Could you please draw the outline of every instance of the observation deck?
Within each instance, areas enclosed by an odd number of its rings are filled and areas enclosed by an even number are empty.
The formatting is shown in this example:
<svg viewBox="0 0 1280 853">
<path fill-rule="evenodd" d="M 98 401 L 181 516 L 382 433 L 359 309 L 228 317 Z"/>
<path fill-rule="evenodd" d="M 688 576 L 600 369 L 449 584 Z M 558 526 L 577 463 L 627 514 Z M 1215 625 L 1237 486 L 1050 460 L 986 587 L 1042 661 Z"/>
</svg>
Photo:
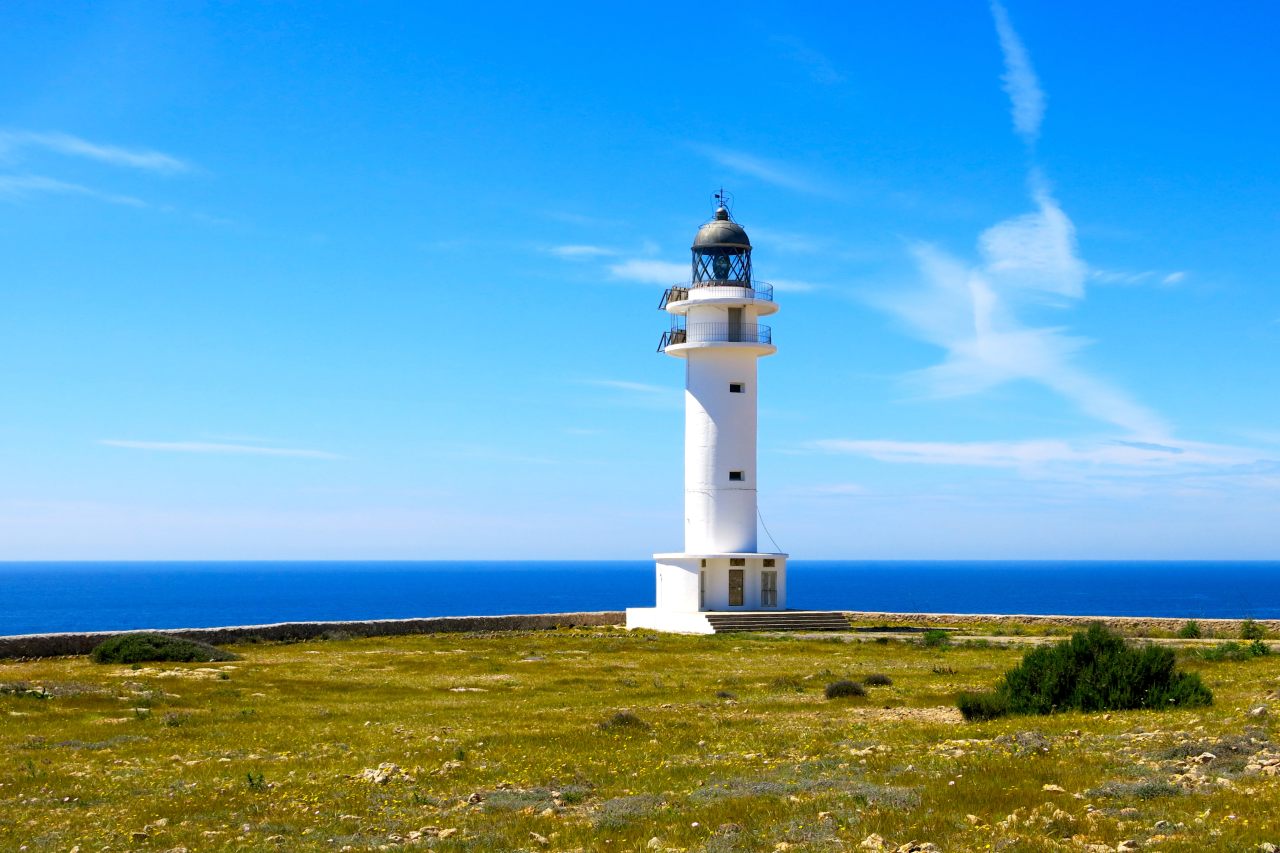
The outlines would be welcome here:
<svg viewBox="0 0 1280 853">
<path fill-rule="evenodd" d="M 776 313 L 778 309 L 773 296 L 773 286 L 765 282 L 755 281 L 745 282 L 733 280 L 711 280 L 673 286 L 665 289 L 658 309 L 677 315 L 686 315 L 692 305 L 755 306 L 757 315 L 762 316 Z"/>
</svg>

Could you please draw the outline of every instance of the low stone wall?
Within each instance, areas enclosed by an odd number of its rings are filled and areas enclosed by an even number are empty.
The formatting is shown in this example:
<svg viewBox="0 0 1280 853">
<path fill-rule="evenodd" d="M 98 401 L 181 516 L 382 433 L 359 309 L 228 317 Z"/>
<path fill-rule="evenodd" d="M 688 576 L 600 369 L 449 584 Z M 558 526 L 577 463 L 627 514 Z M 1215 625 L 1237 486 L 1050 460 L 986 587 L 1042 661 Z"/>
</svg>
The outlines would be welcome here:
<svg viewBox="0 0 1280 853">
<path fill-rule="evenodd" d="M 388 620 L 311 622 L 295 622 L 249 626 L 181 629 L 159 629 L 154 632 L 219 645 L 255 640 L 294 641 L 337 636 L 365 637 L 460 632 L 545 630 L 554 628 L 622 625 L 625 620 L 623 611 L 576 613 L 449 617 Z M 102 641 L 125 632 L 106 632 L 16 635 L 0 637 L 0 658 L 34 658 L 86 654 Z"/>
<path fill-rule="evenodd" d="M 1047 626 L 1077 629 L 1099 622 L 1118 633 L 1133 636 L 1147 636 L 1164 633 L 1175 633 L 1188 621 L 1188 617 L 1147 617 L 1034 615 L 904 613 L 845 611 L 845 616 L 858 625 L 882 625 L 890 627 L 912 626 L 964 628 L 968 626 L 992 626 L 1012 628 L 1016 626 Z M 1239 639 L 1244 619 L 1195 619 L 1204 638 Z M 1270 635 L 1280 634 L 1280 620 L 1265 620 L 1255 620 Z"/>
</svg>

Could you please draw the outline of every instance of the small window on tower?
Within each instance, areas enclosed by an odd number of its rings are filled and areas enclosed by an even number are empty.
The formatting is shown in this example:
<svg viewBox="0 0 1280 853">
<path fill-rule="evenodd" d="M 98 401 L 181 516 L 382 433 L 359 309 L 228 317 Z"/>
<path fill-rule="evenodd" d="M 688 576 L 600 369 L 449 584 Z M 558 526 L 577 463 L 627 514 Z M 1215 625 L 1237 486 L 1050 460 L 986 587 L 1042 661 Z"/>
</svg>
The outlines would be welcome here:
<svg viewBox="0 0 1280 853">
<path fill-rule="evenodd" d="M 746 563 L 745 558 L 730 558 L 730 566 L 733 567 L 745 566 Z"/>
<path fill-rule="evenodd" d="M 742 383 L 730 383 L 729 388 L 730 393 L 744 393 L 745 389 L 745 385 Z"/>
<path fill-rule="evenodd" d="M 729 481 L 744 481 L 744 471 L 729 471 Z"/>
<path fill-rule="evenodd" d="M 763 561 L 763 566 L 766 568 L 771 568 L 775 567 L 776 561 L 774 558 L 765 558 Z"/>
</svg>

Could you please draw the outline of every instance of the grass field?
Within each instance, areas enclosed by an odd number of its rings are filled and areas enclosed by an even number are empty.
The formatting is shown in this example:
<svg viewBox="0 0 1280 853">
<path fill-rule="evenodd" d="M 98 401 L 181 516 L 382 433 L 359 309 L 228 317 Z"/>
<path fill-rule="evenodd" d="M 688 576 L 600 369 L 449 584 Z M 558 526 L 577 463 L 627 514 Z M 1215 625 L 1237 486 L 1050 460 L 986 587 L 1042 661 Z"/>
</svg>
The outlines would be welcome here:
<svg viewBox="0 0 1280 853">
<path fill-rule="evenodd" d="M 1280 841 L 1280 775 L 1280 752 L 1271 715 L 1250 710 L 1280 702 L 1280 655 L 1216 662 L 1188 656 L 1181 665 L 1200 673 L 1215 694 L 1214 706 L 1189 710 L 1020 718 L 965 724 L 953 706 L 955 692 L 990 688 L 1023 650 L 978 643 L 929 648 L 918 639 L 872 642 L 745 635 L 674 637 L 599 629 L 482 635 L 440 635 L 234 647 L 241 661 L 209 664 L 96 665 L 84 657 L 0 663 L 0 850 L 365 850 L 417 846 L 445 851 L 858 850 L 928 842 L 943 850 L 1255 850 Z M 886 675 L 892 684 L 868 687 L 866 697 L 824 698 L 827 683 Z"/>
</svg>

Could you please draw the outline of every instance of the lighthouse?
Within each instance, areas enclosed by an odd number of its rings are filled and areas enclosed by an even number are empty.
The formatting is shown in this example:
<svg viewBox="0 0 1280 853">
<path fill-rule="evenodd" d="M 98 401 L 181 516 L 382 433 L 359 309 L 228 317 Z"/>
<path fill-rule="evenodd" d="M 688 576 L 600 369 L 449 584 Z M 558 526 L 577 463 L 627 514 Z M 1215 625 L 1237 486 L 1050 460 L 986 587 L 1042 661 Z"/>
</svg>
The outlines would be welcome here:
<svg viewBox="0 0 1280 853">
<path fill-rule="evenodd" d="M 778 311 L 771 286 L 755 279 L 752 264 L 752 247 L 745 228 L 734 220 L 721 192 L 712 218 L 699 228 L 693 240 L 690 279 L 664 291 L 660 306 L 670 317 L 670 327 L 662 336 L 658 350 L 685 363 L 684 488 L 684 551 L 656 554 L 656 607 L 627 609 L 627 627 L 691 633 L 713 633 L 716 618 L 724 614 L 774 612 L 786 610 L 786 553 L 760 552 L 757 541 L 757 457 L 758 359 L 776 352 L 770 327 L 760 321 Z"/>
</svg>

